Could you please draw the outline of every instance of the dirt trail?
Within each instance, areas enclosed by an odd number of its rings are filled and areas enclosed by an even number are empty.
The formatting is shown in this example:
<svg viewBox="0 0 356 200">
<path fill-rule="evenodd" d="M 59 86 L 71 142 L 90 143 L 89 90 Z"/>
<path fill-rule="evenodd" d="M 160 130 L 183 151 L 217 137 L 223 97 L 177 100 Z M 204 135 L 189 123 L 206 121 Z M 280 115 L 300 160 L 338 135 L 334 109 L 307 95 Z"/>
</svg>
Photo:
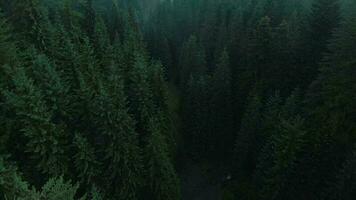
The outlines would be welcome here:
<svg viewBox="0 0 356 200">
<path fill-rule="evenodd" d="M 187 164 L 183 169 L 180 174 L 182 185 L 181 187 L 183 200 L 220 200 L 221 193 L 220 189 L 220 185 L 219 181 L 213 179 L 214 175 L 216 178 L 216 175 L 207 173 L 208 172 L 203 172 L 202 167 L 196 164 Z"/>
</svg>

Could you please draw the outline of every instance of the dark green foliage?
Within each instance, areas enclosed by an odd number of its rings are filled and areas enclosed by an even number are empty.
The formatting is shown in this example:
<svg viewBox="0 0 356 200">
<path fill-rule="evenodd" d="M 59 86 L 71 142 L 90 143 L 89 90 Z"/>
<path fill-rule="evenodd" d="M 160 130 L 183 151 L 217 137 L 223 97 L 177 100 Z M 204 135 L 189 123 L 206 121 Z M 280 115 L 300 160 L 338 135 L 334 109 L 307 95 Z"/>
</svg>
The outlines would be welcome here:
<svg viewBox="0 0 356 200">
<path fill-rule="evenodd" d="M 231 74 L 229 56 L 226 50 L 223 50 L 218 61 L 217 65 L 212 78 L 211 85 L 211 104 L 210 108 L 212 112 L 211 122 L 212 124 L 211 129 L 212 135 L 209 136 L 210 140 L 212 140 L 213 148 L 214 152 L 219 152 L 218 156 L 224 155 L 228 155 L 233 148 L 234 134 L 232 128 L 232 118 L 233 114 L 230 108 L 232 107 L 231 96 L 232 98 L 232 91 Z"/>
<path fill-rule="evenodd" d="M 126 99 L 124 92 L 123 82 L 117 74 L 112 73 L 112 77 L 108 77 L 110 81 L 108 89 L 104 88 L 101 89 L 98 95 L 94 100 L 93 114 L 95 126 L 104 139 L 103 144 L 105 147 L 101 153 L 104 155 L 104 170 L 107 177 L 107 186 L 113 193 L 117 199 L 137 199 L 137 193 L 141 183 L 141 165 L 140 150 L 138 146 L 138 139 L 135 130 L 133 118 L 128 114 Z"/>
<path fill-rule="evenodd" d="M 87 139 L 82 136 L 78 134 L 77 134 L 74 139 L 74 144 L 76 149 L 76 153 L 74 156 L 74 163 L 78 177 L 81 181 L 84 184 L 88 184 L 92 183 L 94 179 L 98 176 L 99 172 L 99 168 L 100 164 L 97 159 L 95 150 L 91 144 L 87 141 Z"/>
<path fill-rule="evenodd" d="M 181 86 L 181 88 L 186 88 L 187 84 L 188 84 L 191 77 L 197 78 L 202 74 L 206 73 L 205 53 L 198 41 L 197 37 L 193 36 L 191 36 L 184 44 L 182 48 L 178 66 L 179 66 L 179 70 L 180 76 L 179 82 Z"/>
<path fill-rule="evenodd" d="M 353 151 L 344 164 L 344 165 L 340 171 L 337 176 L 337 180 L 333 183 L 331 184 L 332 186 L 331 191 L 334 191 L 334 193 L 331 193 L 328 199 L 340 199 L 349 200 L 354 198 L 355 194 L 355 189 L 356 185 L 355 178 L 356 174 L 355 173 L 355 164 L 356 166 L 355 159 L 355 151 Z"/>
<path fill-rule="evenodd" d="M 207 153 L 210 145 L 208 141 L 209 139 L 210 131 L 208 130 L 209 118 L 209 97 L 208 84 L 207 82 L 209 77 L 205 76 L 195 77 L 191 76 L 186 93 L 186 98 L 184 102 L 185 109 L 183 114 L 184 132 L 186 138 L 187 146 L 190 147 L 189 152 L 192 155 L 197 158 L 203 156 L 203 154 Z"/>
<path fill-rule="evenodd" d="M 1 54 L 0 61 L 1 61 L 0 64 L 1 68 L 4 64 L 13 64 L 16 58 L 16 48 L 15 43 L 10 39 L 12 39 L 10 26 L 3 16 L 3 15 L 0 9 L 0 56 Z"/>
<path fill-rule="evenodd" d="M 78 185 L 72 185 L 71 182 L 67 182 L 61 177 L 54 179 L 49 179 L 46 184 L 42 187 L 40 191 L 36 191 L 34 188 L 30 189 L 28 183 L 22 179 L 21 175 L 17 171 L 16 167 L 7 163 L 2 155 L 0 158 L 0 199 L 8 199 L 31 200 L 43 199 L 54 200 L 64 200 L 85 199 L 83 198 L 77 198 Z"/>
<path fill-rule="evenodd" d="M 7 164 L 4 156 L 0 156 L 0 198 L 3 199 L 34 199 L 30 197 L 32 196 L 32 192 L 29 188 L 28 183 L 22 180 L 22 179 L 18 173 L 17 174 L 17 170 L 14 166 Z"/>
<path fill-rule="evenodd" d="M 235 148 L 235 152 L 236 158 L 235 162 L 237 166 L 237 173 L 241 174 L 241 176 L 250 175 L 253 170 L 256 163 L 256 159 L 258 154 L 256 146 L 259 146 L 258 141 L 261 137 L 261 110 L 262 106 L 261 97 L 255 93 L 251 93 L 250 100 L 241 123 L 241 127 L 237 134 Z"/>
<path fill-rule="evenodd" d="M 149 137 L 148 142 L 144 150 L 148 180 L 149 180 L 148 185 L 149 190 L 152 196 L 151 199 L 164 200 L 164 199 L 171 200 L 180 199 L 180 191 L 179 180 L 176 174 L 169 155 L 169 149 L 167 145 L 167 139 L 163 133 L 161 132 L 165 130 L 159 127 L 160 123 L 161 122 L 157 121 L 151 120 L 150 125 L 150 131 L 151 133 Z"/>
<path fill-rule="evenodd" d="M 315 0 L 312 5 L 311 14 L 309 18 L 309 26 L 307 34 L 306 45 L 307 49 L 304 54 L 306 61 L 307 68 L 303 75 L 304 75 L 309 84 L 314 78 L 317 74 L 318 67 L 315 67 L 321 60 L 323 56 L 327 51 L 327 47 L 328 41 L 332 38 L 332 34 L 338 26 L 340 21 L 340 7 L 339 0 Z"/>
<path fill-rule="evenodd" d="M 173 136 L 167 102 L 167 87 L 164 77 L 163 67 L 156 61 L 149 62 L 149 58 L 145 48 L 134 11 L 127 8 L 115 8 L 119 18 L 111 27 L 107 26 L 113 16 L 99 14 L 97 4 L 92 1 L 72 1 L 58 2 L 30 1 L 1 1 L 2 8 L 6 8 L 5 16 L 0 18 L 1 67 L 0 92 L 1 127 L 0 132 L 1 144 L 0 153 L 11 154 L 9 160 L 18 161 L 19 171 L 24 172 L 24 177 L 29 183 L 23 181 L 17 173 L 17 169 L 1 161 L 1 190 L 5 190 L 6 199 L 77 199 L 81 196 L 86 199 L 141 199 L 146 188 L 152 189 L 153 199 L 179 199 L 179 184 L 173 163 L 175 140 Z M 154 175 L 166 174 L 157 181 L 153 176 L 146 176 L 144 160 L 149 159 L 156 163 L 150 169 Z M 49 179 L 41 191 L 29 190 L 30 183 L 38 188 Z M 79 183 L 74 185 L 64 180 L 63 176 Z M 157 117 L 158 121 L 149 122 L 152 116 Z M 151 150 L 142 156 L 143 150 Z M 15 28 L 12 30 L 8 22 Z M 155 147 L 160 147 L 156 152 Z"/>
<path fill-rule="evenodd" d="M 6 105 L 13 109 L 17 117 L 15 120 L 19 123 L 17 128 L 27 139 L 27 144 L 25 152 L 29 153 L 37 169 L 44 173 L 51 175 L 58 175 L 66 172 L 66 162 L 67 160 L 65 154 L 67 133 L 63 124 L 58 124 L 53 121 L 54 109 L 56 107 L 50 107 L 39 87 L 35 85 L 34 81 L 29 78 L 24 68 L 20 67 L 14 72 L 13 81 L 14 89 L 9 91 L 5 91 Z M 43 75 L 52 75 L 45 72 L 47 71 L 43 71 Z M 41 82 L 45 84 L 47 82 Z"/>
<path fill-rule="evenodd" d="M 35 197 L 40 199 L 57 200 L 68 200 L 81 199 L 85 199 L 83 198 L 75 198 L 77 194 L 77 192 L 79 185 L 72 185 L 72 183 L 64 180 L 63 177 L 61 177 L 54 179 L 49 179 L 47 183 L 42 187 L 41 192 L 38 193 L 38 197 Z"/>
<path fill-rule="evenodd" d="M 49 200 L 73 199 L 166 200 L 219 198 L 218 190 L 224 192 L 222 199 L 311 200 L 347 200 L 355 197 L 356 87 L 355 77 L 356 53 L 356 3 L 352 0 L 112 0 L 0 0 L 0 156 L 0 195 L 0 199 Z"/>
</svg>

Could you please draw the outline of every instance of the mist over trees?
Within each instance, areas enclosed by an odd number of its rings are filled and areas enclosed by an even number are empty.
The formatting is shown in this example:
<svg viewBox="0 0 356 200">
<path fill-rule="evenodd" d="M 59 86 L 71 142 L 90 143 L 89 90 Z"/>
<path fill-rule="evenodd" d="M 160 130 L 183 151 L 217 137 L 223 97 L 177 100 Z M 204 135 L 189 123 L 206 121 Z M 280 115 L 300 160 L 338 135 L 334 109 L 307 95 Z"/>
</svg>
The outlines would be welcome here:
<svg viewBox="0 0 356 200">
<path fill-rule="evenodd" d="M 0 199 L 99 200 L 109 199 L 128 200 L 186 200 L 204 199 L 201 194 L 209 195 L 206 199 L 241 200 L 295 200 L 351 200 L 356 196 L 356 2 L 352 0 L 63 0 L 0 0 Z"/>
</svg>

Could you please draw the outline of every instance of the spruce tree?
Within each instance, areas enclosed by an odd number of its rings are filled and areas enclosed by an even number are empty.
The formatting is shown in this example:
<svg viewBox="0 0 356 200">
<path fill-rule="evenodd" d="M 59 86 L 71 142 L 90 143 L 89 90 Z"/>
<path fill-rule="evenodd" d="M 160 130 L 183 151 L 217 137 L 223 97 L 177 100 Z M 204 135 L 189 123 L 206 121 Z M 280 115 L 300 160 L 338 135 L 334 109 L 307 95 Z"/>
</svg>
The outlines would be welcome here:
<svg viewBox="0 0 356 200">
<path fill-rule="evenodd" d="M 178 67 L 179 65 L 179 73 L 180 75 L 179 82 L 182 90 L 186 89 L 186 87 L 189 81 L 191 76 L 195 77 L 196 78 L 201 75 L 202 75 L 206 72 L 206 68 L 205 53 L 203 49 L 200 45 L 196 36 L 190 36 L 190 37 L 183 45 L 181 52 Z"/>
<path fill-rule="evenodd" d="M 138 146 L 138 139 L 135 130 L 135 124 L 133 119 L 128 112 L 127 101 L 124 91 L 123 82 L 117 73 L 113 70 L 107 86 L 101 90 L 99 94 L 94 100 L 93 111 L 94 117 L 94 123 L 98 130 L 102 135 L 105 148 L 102 150 L 103 158 L 103 171 L 105 171 L 106 183 L 107 191 L 112 192 L 113 196 L 118 199 L 133 200 L 138 199 L 138 191 L 141 185 L 141 161 L 140 150 Z"/>
<path fill-rule="evenodd" d="M 232 97 L 231 74 L 229 56 L 226 50 L 223 50 L 220 55 L 220 57 L 212 78 L 211 85 L 212 90 L 211 93 L 211 123 L 214 124 L 211 132 L 213 135 L 209 136 L 216 152 L 219 153 L 223 153 L 220 155 L 228 155 L 229 150 L 233 149 L 233 144 L 232 142 L 234 138 L 232 127 L 232 114 L 231 110 L 232 104 L 231 100 Z"/>
<path fill-rule="evenodd" d="M 2 11 L 0 10 L 0 58 L 0 68 L 5 64 L 14 64 L 14 63 L 16 60 L 16 47 L 14 42 L 13 41 L 14 38 L 13 37 L 11 33 L 12 30 L 11 30 L 10 26 L 7 21 L 3 15 Z"/>
<path fill-rule="evenodd" d="M 296 165 L 297 159 L 304 145 L 304 136 L 306 132 L 303 127 L 303 120 L 296 116 L 294 119 L 287 120 L 283 119 L 275 126 L 275 131 L 268 140 L 266 146 L 264 146 L 262 154 L 268 154 L 259 156 L 266 159 L 261 159 L 258 168 L 259 171 L 256 173 L 259 179 L 263 179 L 261 187 L 261 199 L 294 199 L 298 195 L 294 193 L 293 188 L 289 187 L 295 175 Z"/>
<path fill-rule="evenodd" d="M 99 15 L 96 18 L 96 20 L 94 30 L 94 46 L 96 54 L 99 58 L 100 59 L 104 57 L 108 47 L 109 47 L 110 41 L 106 25 L 103 18 Z"/>
<path fill-rule="evenodd" d="M 58 175 L 67 172 L 67 159 L 65 154 L 67 142 L 67 133 L 64 124 L 57 124 L 53 122 L 53 108 L 48 106 L 42 91 L 36 86 L 34 80 L 30 78 L 23 67 L 18 67 L 14 73 L 12 81 L 14 86 L 12 90 L 5 91 L 6 105 L 9 106 L 16 115 L 14 119 L 18 122 L 19 130 L 27 139 L 27 143 L 25 152 L 29 154 L 32 161 L 31 163 L 42 173 L 52 175 Z"/>
<path fill-rule="evenodd" d="M 262 101 L 260 96 L 254 93 L 251 93 L 248 105 L 241 123 L 241 128 L 237 134 L 235 146 L 235 162 L 237 165 L 237 171 L 239 175 L 247 177 L 252 173 L 255 167 L 256 161 L 255 159 L 258 153 L 257 150 L 259 148 L 255 148 L 256 145 L 258 145 L 258 140 L 260 136 L 261 122 L 261 117 Z"/>
<path fill-rule="evenodd" d="M 209 109 L 209 99 L 210 91 L 208 87 L 208 81 L 210 80 L 208 76 L 200 75 L 202 76 L 195 77 L 191 76 L 190 80 L 187 86 L 187 90 L 184 94 L 185 96 L 183 104 L 184 109 L 182 114 L 184 127 L 183 126 L 185 140 L 187 143 L 187 149 L 189 153 L 193 158 L 198 159 L 206 158 L 211 149 L 211 144 L 209 140 L 209 136 L 211 133 L 209 129 L 210 122 L 209 117 L 210 110 Z"/>
<path fill-rule="evenodd" d="M 307 77 L 306 78 L 306 83 L 308 84 L 316 77 L 318 70 L 318 65 L 322 60 L 323 55 L 328 52 L 327 47 L 328 42 L 332 37 L 333 31 L 339 26 L 340 18 L 340 9 L 339 0 L 315 0 L 312 5 L 311 12 L 309 19 L 309 25 L 307 31 L 307 36 L 306 40 L 307 44 L 305 45 L 306 51 L 305 50 L 306 55 L 304 55 L 306 60 L 306 67 L 303 76 Z"/>
<path fill-rule="evenodd" d="M 166 138 L 160 123 L 163 123 L 159 120 L 151 119 L 149 127 L 150 133 L 148 137 L 147 145 L 144 149 L 145 155 L 145 160 L 148 179 L 148 187 L 153 199 L 162 200 L 167 199 L 171 200 L 180 199 L 180 195 L 179 180 L 176 173 L 171 159 L 169 155 L 169 149 L 167 145 L 167 138 Z"/>
<path fill-rule="evenodd" d="M 261 81 L 265 83 L 266 88 L 274 90 L 274 88 L 270 88 L 269 79 L 269 77 L 274 77 L 272 76 L 273 70 L 273 61 L 272 57 L 273 47 L 273 36 L 271 24 L 271 19 L 266 16 L 261 19 L 258 24 L 255 30 L 253 35 L 251 49 L 250 49 L 252 57 L 248 57 L 251 61 L 252 67 L 252 71 L 255 83 Z"/>
<path fill-rule="evenodd" d="M 0 156 L 0 199 L 23 199 L 34 200 L 32 191 L 31 191 L 28 183 L 22 179 L 22 178 L 19 174 L 16 167 L 6 162 L 5 156 L 1 155 Z"/>
<path fill-rule="evenodd" d="M 79 134 L 76 134 L 75 139 L 74 137 L 75 152 L 76 152 L 73 158 L 77 176 L 81 183 L 87 186 L 94 183 L 99 178 L 97 178 L 100 172 L 100 162 L 98 161 L 96 149 L 95 150 L 93 146 L 91 143 L 90 144 L 86 138 Z"/>
<path fill-rule="evenodd" d="M 10 86 L 11 78 L 10 72 L 13 67 L 17 64 L 17 49 L 12 36 L 10 27 L 2 14 L 0 9 L 0 90 L 2 91 L 6 90 Z M 9 124 L 6 119 L 8 113 L 6 111 L 6 107 L 3 106 L 4 97 L 3 96 L 3 92 L 0 92 L 0 132 L 0 153 L 4 153 L 5 149 L 9 142 L 8 141 L 11 135 L 11 132 Z"/>
<path fill-rule="evenodd" d="M 154 116 L 153 109 L 154 111 L 153 104 L 153 99 L 152 89 L 148 78 L 149 72 L 149 66 L 144 54 L 138 53 L 135 56 L 133 65 L 129 72 L 128 77 L 128 85 L 127 92 L 129 97 L 130 107 L 130 111 L 134 116 L 137 123 L 137 132 L 144 134 L 140 136 L 144 136 L 147 131 L 148 127 L 148 122 L 151 117 Z"/>
<path fill-rule="evenodd" d="M 339 171 L 337 176 L 337 180 L 335 182 L 331 183 L 330 193 L 328 197 L 325 199 L 329 199 L 336 200 L 336 199 L 351 200 L 355 196 L 356 178 L 355 168 L 356 166 L 356 159 L 355 150 L 352 151 L 352 152 L 347 158 L 343 166 Z"/>
<path fill-rule="evenodd" d="M 76 200 L 76 199 L 80 200 L 84 200 L 84 197 L 80 198 L 76 197 L 78 196 L 78 191 L 79 185 L 77 184 L 73 185 L 70 181 L 65 181 L 63 177 L 58 177 L 60 178 L 53 178 L 49 179 L 46 183 L 41 189 L 41 191 L 36 195 L 38 195 L 37 199 L 59 200 Z"/>
</svg>

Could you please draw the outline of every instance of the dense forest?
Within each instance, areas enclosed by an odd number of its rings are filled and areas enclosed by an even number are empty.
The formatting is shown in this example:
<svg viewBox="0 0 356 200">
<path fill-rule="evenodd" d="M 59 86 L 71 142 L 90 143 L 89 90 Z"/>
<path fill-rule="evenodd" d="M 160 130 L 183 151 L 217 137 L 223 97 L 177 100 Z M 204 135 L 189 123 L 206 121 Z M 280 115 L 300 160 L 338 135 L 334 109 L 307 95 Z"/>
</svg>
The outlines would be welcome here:
<svg viewBox="0 0 356 200">
<path fill-rule="evenodd" d="M 356 0 L 0 0 L 0 200 L 234 200 L 351 200 L 356 198 Z"/>
</svg>

